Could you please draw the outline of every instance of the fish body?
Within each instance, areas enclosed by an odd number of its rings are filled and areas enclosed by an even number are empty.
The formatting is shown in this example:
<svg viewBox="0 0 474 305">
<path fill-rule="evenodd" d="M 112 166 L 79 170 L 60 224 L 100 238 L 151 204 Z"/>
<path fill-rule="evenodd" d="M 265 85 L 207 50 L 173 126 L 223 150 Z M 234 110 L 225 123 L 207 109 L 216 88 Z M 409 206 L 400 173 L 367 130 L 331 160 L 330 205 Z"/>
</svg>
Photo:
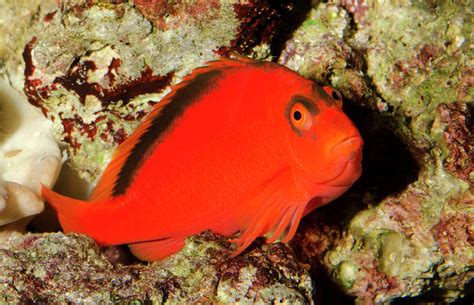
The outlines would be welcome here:
<svg viewBox="0 0 474 305">
<path fill-rule="evenodd" d="M 179 250 L 187 236 L 208 230 L 227 236 L 240 231 L 240 237 L 232 241 L 238 245 L 234 255 L 240 253 L 258 236 L 267 236 L 267 243 L 280 239 L 285 242 L 292 238 L 301 218 L 315 208 L 329 202 L 347 190 L 361 174 L 361 150 L 363 142 L 356 127 L 342 111 L 340 95 L 327 86 L 323 88 L 280 65 L 246 59 L 220 59 L 195 70 L 173 89 L 160 103 L 156 104 L 146 119 L 128 139 L 120 145 L 93 192 L 89 201 L 85 202 L 66 197 L 43 187 L 43 195 L 57 212 L 64 231 L 82 233 L 90 236 L 103 245 L 129 244 L 132 251 L 139 258 L 151 261 L 161 259 Z"/>
</svg>

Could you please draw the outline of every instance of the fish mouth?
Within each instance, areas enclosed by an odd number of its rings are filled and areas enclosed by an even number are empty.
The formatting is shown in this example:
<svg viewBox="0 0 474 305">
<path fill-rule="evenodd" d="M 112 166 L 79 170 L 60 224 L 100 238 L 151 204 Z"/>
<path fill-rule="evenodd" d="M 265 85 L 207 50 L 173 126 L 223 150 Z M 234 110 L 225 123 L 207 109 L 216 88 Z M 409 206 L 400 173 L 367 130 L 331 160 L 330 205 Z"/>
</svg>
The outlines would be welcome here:
<svg viewBox="0 0 474 305">
<path fill-rule="evenodd" d="M 345 156 L 350 159 L 347 160 L 349 160 L 356 159 L 361 152 L 363 144 L 363 141 L 360 136 L 352 136 L 354 137 L 349 137 L 341 141 L 337 144 L 331 148 L 330 153 L 332 156 L 336 156 L 336 158 L 339 156 Z"/>
<path fill-rule="evenodd" d="M 362 149 L 363 141 L 358 135 L 353 137 L 349 137 L 338 143 L 338 144 L 331 148 L 330 153 L 333 157 L 328 167 L 324 170 L 322 172 L 326 173 L 328 177 L 326 179 L 318 181 L 317 184 L 324 184 L 336 187 L 347 187 L 353 184 L 360 176 L 362 171 L 362 167 L 361 163 L 362 159 Z"/>
<path fill-rule="evenodd" d="M 350 186 L 361 176 L 362 170 L 361 155 L 356 153 L 345 157 L 341 157 L 337 159 L 334 166 L 330 166 L 327 172 L 331 171 L 333 174 L 328 178 L 324 180 L 319 181 L 315 184 L 322 185 L 326 185 L 336 187 L 346 187 Z"/>
<path fill-rule="evenodd" d="M 355 156 L 353 160 L 347 161 L 342 172 L 331 180 L 327 182 L 329 186 L 336 187 L 340 187 L 344 188 L 349 187 L 357 180 L 359 179 L 362 173 L 362 167 L 361 160 L 356 157 Z"/>
</svg>

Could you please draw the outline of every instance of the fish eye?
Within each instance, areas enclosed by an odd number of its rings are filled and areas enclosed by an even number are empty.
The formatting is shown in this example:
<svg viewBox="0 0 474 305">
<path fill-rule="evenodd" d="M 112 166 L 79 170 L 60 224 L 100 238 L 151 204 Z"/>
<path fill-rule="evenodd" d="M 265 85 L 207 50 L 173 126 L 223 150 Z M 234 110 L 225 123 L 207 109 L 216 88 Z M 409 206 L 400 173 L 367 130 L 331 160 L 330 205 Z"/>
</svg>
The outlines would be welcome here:
<svg viewBox="0 0 474 305">
<path fill-rule="evenodd" d="M 332 98 L 337 101 L 341 100 L 342 99 L 340 93 L 337 91 L 333 90 L 332 94 Z"/>
<path fill-rule="evenodd" d="M 299 130 L 307 130 L 311 128 L 313 121 L 313 119 L 310 112 L 309 111 L 303 104 L 299 103 L 296 103 L 292 106 L 291 111 L 291 122 L 294 127 Z"/>
<path fill-rule="evenodd" d="M 340 93 L 329 86 L 324 86 L 323 89 L 336 103 L 338 107 L 342 107 L 342 97 Z"/>
</svg>

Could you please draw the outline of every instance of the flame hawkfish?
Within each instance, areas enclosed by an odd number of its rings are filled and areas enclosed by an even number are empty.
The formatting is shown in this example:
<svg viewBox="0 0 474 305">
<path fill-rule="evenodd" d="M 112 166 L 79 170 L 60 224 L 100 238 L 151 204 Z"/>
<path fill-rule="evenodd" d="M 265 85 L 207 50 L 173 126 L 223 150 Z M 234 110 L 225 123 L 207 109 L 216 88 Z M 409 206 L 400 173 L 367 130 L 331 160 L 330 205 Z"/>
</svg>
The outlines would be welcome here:
<svg viewBox="0 0 474 305">
<path fill-rule="evenodd" d="M 133 254 L 144 260 L 152 261 L 161 259 L 180 250 L 186 237 L 207 230 L 226 236 L 241 232 L 233 241 L 237 245 L 234 255 L 239 254 L 259 236 L 266 236 L 268 243 L 276 241 L 288 242 L 294 235 L 301 218 L 314 209 L 331 201 L 346 191 L 361 174 L 361 151 L 363 142 L 357 128 L 343 112 L 340 94 L 329 87 L 321 87 L 287 68 L 274 63 L 242 59 L 218 59 L 196 69 L 159 102 L 129 138 L 120 145 L 87 202 L 66 197 L 46 188 L 42 190 L 43 196 L 56 210 L 64 231 L 86 234 L 102 245 L 128 244 Z"/>
</svg>

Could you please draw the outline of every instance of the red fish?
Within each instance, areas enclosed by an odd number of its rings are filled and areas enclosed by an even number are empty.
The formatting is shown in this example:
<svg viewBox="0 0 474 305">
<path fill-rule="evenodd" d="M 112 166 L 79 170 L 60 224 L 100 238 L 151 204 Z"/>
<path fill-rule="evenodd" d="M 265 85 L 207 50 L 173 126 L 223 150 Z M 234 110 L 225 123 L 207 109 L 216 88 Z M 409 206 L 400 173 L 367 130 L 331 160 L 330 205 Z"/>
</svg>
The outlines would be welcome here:
<svg viewBox="0 0 474 305">
<path fill-rule="evenodd" d="M 88 202 L 72 199 L 43 188 L 43 196 L 56 210 L 64 231 L 87 234 L 103 245 L 128 244 L 134 254 L 141 259 L 150 261 L 159 260 L 180 250 L 186 237 L 208 230 L 227 236 L 240 231 L 239 237 L 233 240 L 237 245 L 234 255 L 239 254 L 259 236 L 267 236 L 267 242 L 281 241 L 288 242 L 294 235 L 301 218 L 312 210 L 331 201 L 346 191 L 360 176 L 363 141 L 357 129 L 341 109 L 342 103 L 340 94 L 329 87 L 320 87 L 287 68 L 273 63 L 242 59 L 220 59 L 195 70 L 173 89 L 160 103 L 156 104 L 149 115 L 130 137 L 120 145 L 93 192 Z"/>
</svg>

